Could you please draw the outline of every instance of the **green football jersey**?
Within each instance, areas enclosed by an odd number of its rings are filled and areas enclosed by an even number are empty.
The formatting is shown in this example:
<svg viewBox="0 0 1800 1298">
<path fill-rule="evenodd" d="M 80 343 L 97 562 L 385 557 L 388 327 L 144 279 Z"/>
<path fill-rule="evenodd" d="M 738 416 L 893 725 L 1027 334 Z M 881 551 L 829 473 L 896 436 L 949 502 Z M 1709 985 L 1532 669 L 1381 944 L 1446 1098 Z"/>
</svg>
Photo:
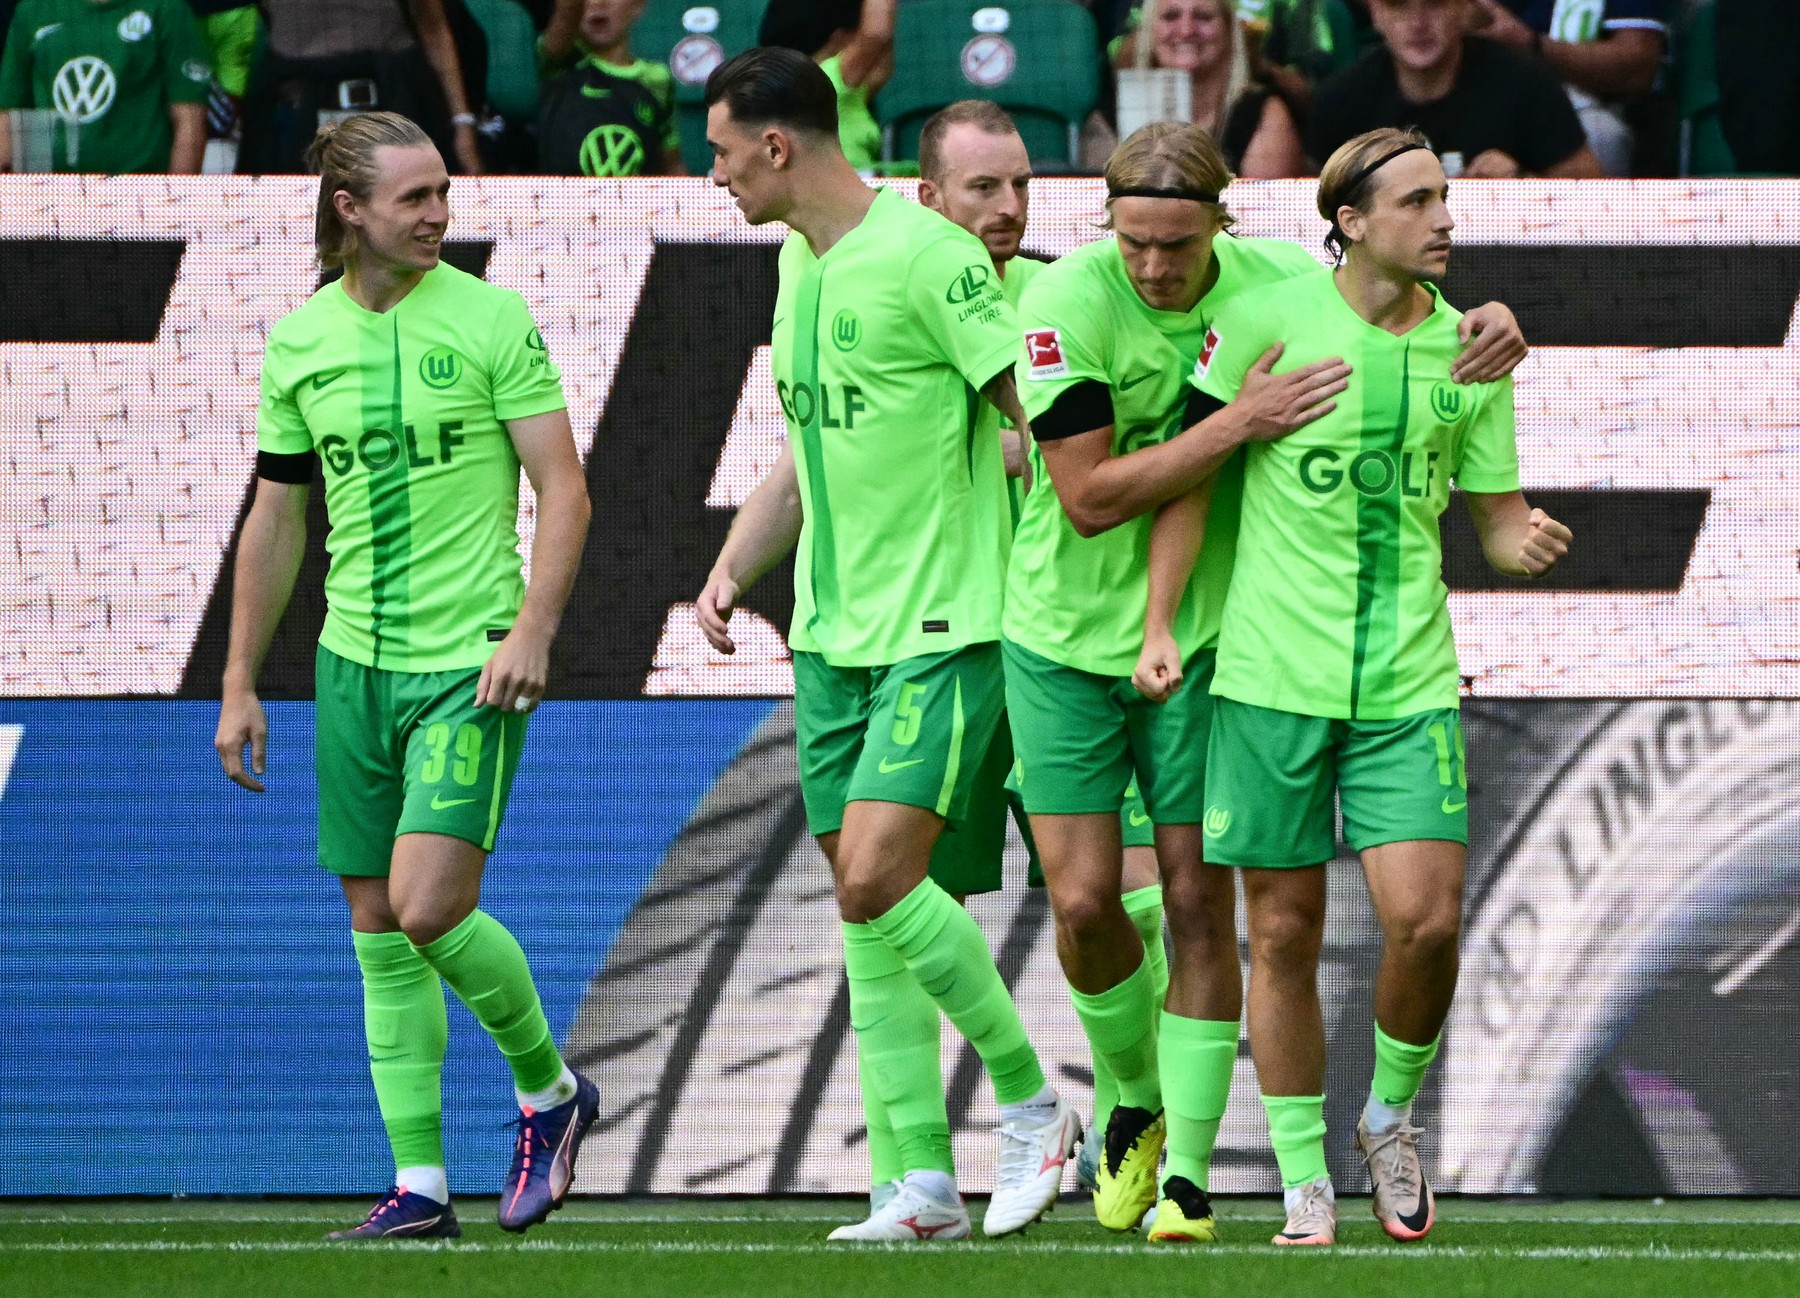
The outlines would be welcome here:
<svg viewBox="0 0 1800 1298">
<path fill-rule="evenodd" d="M 1086 379 L 1109 386 L 1113 410 L 1112 454 L 1121 456 L 1179 434 L 1189 392 L 1185 384 L 1212 319 L 1225 304 L 1242 294 L 1321 269 L 1317 261 L 1296 245 L 1278 240 L 1221 236 L 1212 244 L 1220 272 L 1212 289 L 1187 313 L 1148 307 L 1131 284 L 1115 238 L 1096 241 L 1068 254 L 1033 278 L 1019 311 L 1027 353 L 1019 362 L 1021 396 L 1028 418 L 1047 410 L 1059 393 Z M 1100 675 L 1128 676 L 1140 655 L 1148 593 L 1148 542 L 1155 515 L 1142 515 L 1091 539 L 1079 536 L 1063 510 L 1037 445 L 1030 452 L 1034 486 L 1024 504 L 1008 572 L 1004 626 L 1006 638 L 1052 661 Z M 1213 495 L 1203 553 L 1176 617 L 1174 631 L 1184 657 L 1216 641 L 1224 591 L 1230 577 L 1241 464 L 1235 457 L 1220 474 Z"/>
<path fill-rule="evenodd" d="M 22 0 L 1 40 L 5 47 L 0 63 L 0 109 L 54 109 L 76 123 L 74 159 L 69 156 L 69 130 L 59 123 L 55 130 L 54 170 L 112 174 L 167 172 L 174 138 L 168 109 L 171 103 L 205 104 L 212 78 L 211 59 L 194 13 L 180 0 Z"/>
<path fill-rule="evenodd" d="M 524 595 L 516 525 L 521 463 L 503 422 L 565 408 L 559 374 L 521 296 L 441 263 L 391 310 L 377 315 L 351 300 L 340 281 L 326 285 L 271 329 L 264 360 L 257 426 L 259 450 L 282 454 L 317 450 L 324 468 L 330 563 L 326 584 L 328 611 L 320 643 L 356 663 L 403 672 L 434 672 L 482 665 L 513 621 Z"/>
<path fill-rule="evenodd" d="M 1317 717 L 1387 719 L 1459 705 L 1458 672 L 1442 569 L 1439 517 L 1447 505 L 1452 480 L 1468 492 L 1505 493 L 1520 489 L 1511 379 L 1467 387 L 1451 382 L 1460 313 L 1435 295 L 1433 313 L 1402 337 L 1367 323 L 1344 301 L 1331 274 L 1290 283 L 1226 310 L 1216 321 L 1192 380 L 1205 392 L 1229 402 L 1254 360 L 1277 339 L 1287 344 L 1276 373 L 1340 356 L 1354 371 L 1334 411 L 1283 439 L 1249 446 L 1235 571 L 1226 604 L 1213 692 L 1250 704 Z"/>
<path fill-rule="evenodd" d="M 1003 297 L 1017 312 L 1026 286 L 1046 264 L 1021 255 L 1008 262 L 1002 285 Z M 1006 483 L 1009 499 L 1009 512 L 1005 521 L 1003 553 L 1010 553 L 1013 537 L 1022 513 L 1026 493 L 1024 478 L 1007 477 Z M 984 402 L 981 408 L 977 436 L 997 436 L 1000 429 L 1013 427 L 991 404 Z"/>
<path fill-rule="evenodd" d="M 796 562 L 791 649 L 819 653 L 833 666 L 875 666 L 998 639 L 1007 495 L 999 440 L 978 434 L 982 387 L 1011 365 L 1017 345 L 1016 319 L 983 244 L 931 210 L 880 189 L 863 221 L 819 258 L 797 232 L 781 248 L 770 362 L 797 466 L 804 515 Z"/>
</svg>

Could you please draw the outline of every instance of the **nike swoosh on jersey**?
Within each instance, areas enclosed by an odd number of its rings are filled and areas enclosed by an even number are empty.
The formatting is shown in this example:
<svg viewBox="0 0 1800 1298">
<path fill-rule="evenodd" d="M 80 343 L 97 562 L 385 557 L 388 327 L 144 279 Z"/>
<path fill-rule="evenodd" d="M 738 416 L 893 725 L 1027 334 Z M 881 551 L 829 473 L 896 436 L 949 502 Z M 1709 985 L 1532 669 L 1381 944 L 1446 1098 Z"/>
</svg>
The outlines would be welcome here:
<svg viewBox="0 0 1800 1298">
<path fill-rule="evenodd" d="M 922 764 L 925 759 L 912 759 L 901 762 L 894 762 L 889 758 L 884 757 L 878 765 L 878 771 L 882 774 L 888 774 L 915 765 Z"/>
<path fill-rule="evenodd" d="M 39 27 L 35 32 L 33 39 L 34 43 L 42 41 L 45 37 L 61 29 L 65 24 L 58 22 Z"/>
<path fill-rule="evenodd" d="M 1146 814 L 1140 812 L 1135 809 L 1131 809 L 1127 814 L 1128 822 L 1132 827 L 1139 827 L 1150 822 L 1150 817 Z"/>
<path fill-rule="evenodd" d="M 1444 814 L 1454 814 L 1461 811 L 1467 807 L 1467 801 L 1452 803 L 1447 794 L 1441 804 L 1441 809 Z"/>
<path fill-rule="evenodd" d="M 1118 384 L 1118 391 L 1124 392 L 1156 376 L 1156 371 L 1151 371 L 1123 381 Z"/>
<path fill-rule="evenodd" d="M 475 798 L 469 798 L 449 800 L 444 800 L 441 795 L 435 795 L 430 805 L 432 810 L 442 810 L 475 802 Z"/>
<path fill-rule="evenodd" d="M 334 382 L 345 374 L 347 370 L 340 370 L 327 375 L 315 375 L 312 379 L 312 386 L 314 390 L 319 390 Z"/>
</svg>

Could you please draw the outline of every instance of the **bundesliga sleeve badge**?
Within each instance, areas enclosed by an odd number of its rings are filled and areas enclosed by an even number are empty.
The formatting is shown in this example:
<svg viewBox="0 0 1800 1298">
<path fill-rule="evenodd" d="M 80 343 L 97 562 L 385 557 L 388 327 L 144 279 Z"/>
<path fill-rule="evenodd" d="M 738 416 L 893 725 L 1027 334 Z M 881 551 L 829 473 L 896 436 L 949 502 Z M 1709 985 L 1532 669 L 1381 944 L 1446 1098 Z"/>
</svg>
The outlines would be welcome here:
<svg viewBox="0 0 1800 1298">
<path fill-rule="evenodd" d="M 1061 350 L 1059 331 L 1055 329 L 1028 330 L 1025 335 L 1026 352 L 1030 367 L 1028 377 L 1033 380 L 1043 380 L 1067 375 L 1069 371 Z"/>
<path fill-rule="evenodd" d="M 1205 336 L 1202 347 L 1194 367 L 1194 379 L 1197 383 L 1205 378 L 1220 341 L 1220 336 L 1216 328 L 1209 327 Z"/>
</svg>

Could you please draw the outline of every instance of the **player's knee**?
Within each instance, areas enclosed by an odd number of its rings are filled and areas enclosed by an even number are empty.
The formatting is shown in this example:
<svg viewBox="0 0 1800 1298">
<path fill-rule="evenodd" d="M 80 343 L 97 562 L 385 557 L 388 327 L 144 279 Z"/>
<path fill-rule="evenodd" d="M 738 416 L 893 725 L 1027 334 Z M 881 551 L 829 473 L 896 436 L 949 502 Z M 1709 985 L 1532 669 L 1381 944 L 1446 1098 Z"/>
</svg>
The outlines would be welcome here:
<svg viewBox="0 0 1800 1298">
<path fill-rule="evenodd" d="M 1455 957 L 1460 939 L 1460 914 L 1453 906 L 1419 908 L 1390 918 L 1384 925 L 1386 941 L 1391 949 L 1404 958 L 1418 962 L 1437 962 Z"/>
<path fill-rule="evenodd" d="M 1263 967 L 1278 970 L 1312 969 L 1316 964 L 1322 943 L 1322 917 L 1308 908 L 1290 907 L 1264 907 L 1251 916 L 1249 942 L 1252 963 Z"/>
<path fill-rule="evenodd" d="M 1118 897 L 1085 890 L 1067 892 L 1056 900 L 1056 925 L 1076 946 L 1083 947 L 1108 940 L 1119 928 L 1119 921 L 1124 913 Z"/>
<path fill-rule="evenodd" d="M 397 917 L 401 930 L 415 947 L 424 947 L 447 935 L 467 917 L 469 910 L 456 904 L 449 904 L 436 899 L 401 901 L 396 908 Z"/>
</svg>

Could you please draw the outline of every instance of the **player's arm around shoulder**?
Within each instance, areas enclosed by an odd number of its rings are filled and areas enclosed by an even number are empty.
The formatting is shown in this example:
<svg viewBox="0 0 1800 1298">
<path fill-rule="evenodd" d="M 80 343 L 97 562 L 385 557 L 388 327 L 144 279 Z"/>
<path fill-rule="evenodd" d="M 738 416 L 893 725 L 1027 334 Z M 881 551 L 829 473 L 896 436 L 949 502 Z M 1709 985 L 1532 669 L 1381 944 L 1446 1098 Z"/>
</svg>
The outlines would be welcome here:
<svg viewBox="0 0 1800 1298">
<path fill-rule="evenodd" d="M 1528 354 L 1529 349 L 1516 316 L 1503 302 L 1491 301 L 1464 313 L 1458 323 L 1458 336 L 1463 346 L 1451 367 L 1452 380 L 1460 384 L 1479 384 L 1497 381 L 1511 375 Z"/>
</svg>

